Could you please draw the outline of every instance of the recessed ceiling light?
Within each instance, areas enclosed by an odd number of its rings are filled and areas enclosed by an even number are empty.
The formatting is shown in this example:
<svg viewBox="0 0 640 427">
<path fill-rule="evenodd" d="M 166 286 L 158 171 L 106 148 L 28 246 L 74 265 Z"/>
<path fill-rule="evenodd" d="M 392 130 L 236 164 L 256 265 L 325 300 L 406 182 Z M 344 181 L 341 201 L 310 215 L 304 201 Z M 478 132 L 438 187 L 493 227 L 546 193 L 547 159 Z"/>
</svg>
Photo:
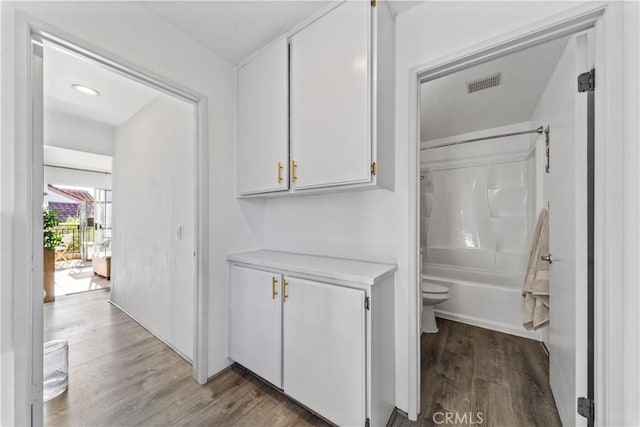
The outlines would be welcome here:
<svg viewBox="0 0 640 427">
<path fill-rule="evenodd" d="M 75 90 L 83 94 L 92 96 L 96 96 L 100 94 L 98 91 L 90 87 L 79 84 L 72 84 L 71 87 Z"/>
</svg>

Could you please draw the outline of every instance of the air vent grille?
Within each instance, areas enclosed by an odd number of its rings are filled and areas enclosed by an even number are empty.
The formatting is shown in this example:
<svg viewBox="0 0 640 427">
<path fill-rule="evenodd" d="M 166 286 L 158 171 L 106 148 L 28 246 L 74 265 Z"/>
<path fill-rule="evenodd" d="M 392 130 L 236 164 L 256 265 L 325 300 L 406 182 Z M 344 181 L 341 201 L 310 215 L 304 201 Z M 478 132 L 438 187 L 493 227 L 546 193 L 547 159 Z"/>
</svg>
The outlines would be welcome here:
<svg viewBox="0 0 640 427">
<path fill-rule="evenodd" d="M 469 82 L 467 82 L 467 91 L 469 94 L 489 88 L 499 86 L 501 78 L 501 73 L 497 73 L 492 75 L 479 79 Z"/>
</svg>

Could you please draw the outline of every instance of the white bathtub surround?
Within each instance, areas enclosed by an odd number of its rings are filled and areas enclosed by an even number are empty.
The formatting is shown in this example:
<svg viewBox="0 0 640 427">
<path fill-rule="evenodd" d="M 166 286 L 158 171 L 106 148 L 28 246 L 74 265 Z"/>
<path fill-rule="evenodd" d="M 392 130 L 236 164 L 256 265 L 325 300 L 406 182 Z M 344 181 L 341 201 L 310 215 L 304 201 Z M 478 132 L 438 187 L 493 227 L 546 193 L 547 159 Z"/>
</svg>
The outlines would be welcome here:
<svg viewBox="0 0 640 427">
<path fill-rule="evenodd" d="M 532 213 L 531 203 L 535 201 L 530 193 L 536 189 L 532 181 L 535 177 L 535 158 L 531 139 L 527 134 L 482 142 L 422 151 L 421 165 L 423 180 L 421 184 L 421 239 L 426 248 L 424 268 L 424 279 L 448 283 L 450 297 L 435 308 L 436 315 L 508 333 L 539 339 L 539 334 L 529 333 L 522 328 L 522 307 L 521 288 L 528 261 L 527 246 L 530 240 Z M 539 125 L 525 122 L 422 143 L 423 147 L 472 138 L 532 129 Z"/>
<path fill-rule="evenodd" d="M 547 209 L 543 209 L 540 213 L 537 223 L 530 253 L 529 263 L 523 287 L 523 295 L 525 298 L 523 325 L 527 330 L 536 330 L 548 324 L 549 320 L 549 265 L 552 261 L 549 252 L 549 218 Z M 547 261 L 541 258 L 545 256 L 549 257 Z"/>
</svg>

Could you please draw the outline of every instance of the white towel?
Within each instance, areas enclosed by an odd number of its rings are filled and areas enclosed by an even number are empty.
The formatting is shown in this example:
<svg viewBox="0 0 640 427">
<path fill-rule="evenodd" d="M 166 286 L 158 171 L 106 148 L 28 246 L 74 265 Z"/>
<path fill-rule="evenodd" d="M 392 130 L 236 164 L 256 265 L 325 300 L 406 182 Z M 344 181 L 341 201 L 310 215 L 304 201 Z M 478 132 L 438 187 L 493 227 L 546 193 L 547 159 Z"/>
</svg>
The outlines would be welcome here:
<svg viewBox="0 0 640 427">
<path fill-rule="evenodd" d="M 547 209 L 543 209 L 540 213 L 538 218 L 530 252 L 528 267 L 523 286 L 524 305 L 523 322 L 525 329 L 530 330 L 536 330 L 549 322 L 549 263 L 540 259 L 543 256 L 549 255 L 549 217 Z"/>
</svg>

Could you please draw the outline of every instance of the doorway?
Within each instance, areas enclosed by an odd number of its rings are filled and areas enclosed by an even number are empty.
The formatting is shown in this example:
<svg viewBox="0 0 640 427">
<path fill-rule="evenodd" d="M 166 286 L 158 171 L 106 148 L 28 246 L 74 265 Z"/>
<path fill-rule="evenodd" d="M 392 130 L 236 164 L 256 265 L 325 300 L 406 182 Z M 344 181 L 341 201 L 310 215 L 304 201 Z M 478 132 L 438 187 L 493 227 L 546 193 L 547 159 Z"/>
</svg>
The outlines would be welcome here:
<svg viewBox="0 0 640 427">
<path fill-rule="evenodd" d="M 52 72 L 46 51 L 52 49 L 94 68 L 86 75 L 111 73 L 116 79 L 125 80 L 154 92 L 144 105 L 134 110 L 113 132 L 117 150 L 113 156 L 121 181 L 113 186 L 124 190 L 114 192 L 116 210 L 111 213 L 111 187 L 101 186 L 96 195 L 101 205 L 103 219 L 100 223 L 102 258 L 108 260 L 112 244 L 126 249 L 112 254 L 122 260 L 113 265 L 113 285 L 121 294 L 116 297 L 111 293 L 110 303 L 134 319 L 192 364 L 193 378 L 202 383 L 206 382 L 206 297 L 203 284 L 206 273 L 202 260 L 207 235 L 199 235 L 206 212 L 206 161 L 197 161 L 205 143 L 202 118 L 206 111 L 201 98 L 125 67 L 40 30 L 32 30 L 32 80 L 34 93 L 41 95 L 34 97 L 32 130 L 33 136 L 32 190 L 34 194 L 43 194 L 43 144 L 47 136 L 47 129 L 42 120 L 47 91 L 43 70 Z M 147 300 L 130 293 L 143 280 L 126 269 L 126 265 L 140 265 L 139 254 L 146 256 L 145 268 L 153 268 L 153 264 L 179 272 L 181 277 L 171 282 L 185 282 L 184 292 L 176 298 L 185 308 L 176 310 L 180 319 L 169 317 L 170 326 L 158 325 L 155 319 L 165 317 L 167 311 L 158 304 L 137 311 L 136 307 L 145 306 Z M 38 298 L 42 288 L 42 276 L 33 275 L 32 353 L 30 359 L 33 383 L 33 423 L 42 424 L 42 365 L 43 357 L 42 300 Z M 33 228 L 41 227 L 42 206 L 41 202 L 33 205 Z M 67 114 L 78 111 L 72 104 L 58 99 L 57 106 Z M 42 259 L 34 250 L 34 271 L 42 270 Z M 170 245 L 173 263 L 167 264 L 162 253 Z M 42 238 L 34 234 L 33 248 L 42 245 Z M 154 283 L 171 280 L 161 276 L 151 277 Z M 155 200 L 165 203 L 161 208 L 153 207 Z M 95 172 L 91 167 L 71 169 Z M 147 124 L 151 116 L 156 118 L 152 127 Z M 113 243 L 109 236 L 113 223 L 114 227 Z M 150 147 L 142 146 L 141 141 L 157 145 Z M 79 108 L 95 115 L 95 109 Z M 124 258 L 127 248 L 131 258 Z M 171 207 L 175 197 L 179 198 L 178 202 Z M 156 301 L 169 304 L 174 300 Z M 140 215 L 129 216 L 133 210 Z M 149 248 L 141 246 L 151 241 Z M 118 229 L 124 232 L 118 238 Z M 106 275 L 111 276 L 107 265 Z M 85 143 L 97 142 L 85 139 Z"/>
<path fill-rule="evenodd" d="M 587 241 L 593 234 L 593 226 L 588 227 L 588 181 L 589 171 L 587 135 L 587 94 L 577 94 L 576 76 L 593 67 L 593 32 L 575 31 L 503 53 L 477 57 L 465 65 L 453 65 L 447 72 L 435 66 L 433 71 L 418 73 L 417 99 L 419 103 L 418 139 L 421 149 L 416 204 L 419 214 L 416 255 L 418 270 L 419 300 L 425 300 L 425 283 L 433 288 L 426 291 L 435 314 L 452 331 L 451 321 L 487 330 L 524 337 L 544 343 L 549 352 L 551 387 L 563 424 L 588 424 L 575 411 L 577 398 L 593 399 L 593 359 L 587 360 L 587 349 L 593 345 L 593 328 L 587 328 L 588 320 L 593 318 L 593 300 L 588 298 L 588 282 L 594 283 L 588 265 Z M 534 336 L 522 328 L 522 285 L 537 217 L 542 208 L 550 211 L 550 252 L 557 254 L 548 270 L 551 284 L 549 329 Z M 529 96 L 534 102 L 527 108 L 519 98 L 534 90 L 540 84 L 538 92 Z M 519 87 L 518 78 L 531 71 L 527 83 Z M 526 53 L 537 55 L 536 59 L 527 64 Z M 536 70 L 536 66 L 550 66 L 548 70 Z M 509 424 L 509 419 L 497 420 L 493 422 Z M 572 284 L 571 288 L 557 286 L 567 282 Z M 418 335 L 422 319 L 417 318 Z M 430 345 L 439 338 L 428 338 Z M 504 97 L 498 96 L 501 84 Z"/>
<path fill-rule="evenodd" d="M 111 197 L 111 190 L 99 189 L 77 185 L 67 185 L 48 182 L 62 166 L 55 166 L 45 163 L 45 189 L 43 206 L 48 216 L 58 223 L 51 228 L 52 237 L 58 243 L 53 249 L 53 264 L 54 277 L 53 290 L 48 287 L 52 286 L 45 277 L 45 302 L 53 302 L 56 297 L 110 288 L 110 269 L 104 268 L 105 261 L 110 260 L 111 224 L 111 202 L 106 199 Z M 67 183 L 72 183 L 78 178 L 78 170 L 65 169 L 73 178 Z M 93 174 L 90 170 L 84 169 L 82 173 Z"/>
</svg>

